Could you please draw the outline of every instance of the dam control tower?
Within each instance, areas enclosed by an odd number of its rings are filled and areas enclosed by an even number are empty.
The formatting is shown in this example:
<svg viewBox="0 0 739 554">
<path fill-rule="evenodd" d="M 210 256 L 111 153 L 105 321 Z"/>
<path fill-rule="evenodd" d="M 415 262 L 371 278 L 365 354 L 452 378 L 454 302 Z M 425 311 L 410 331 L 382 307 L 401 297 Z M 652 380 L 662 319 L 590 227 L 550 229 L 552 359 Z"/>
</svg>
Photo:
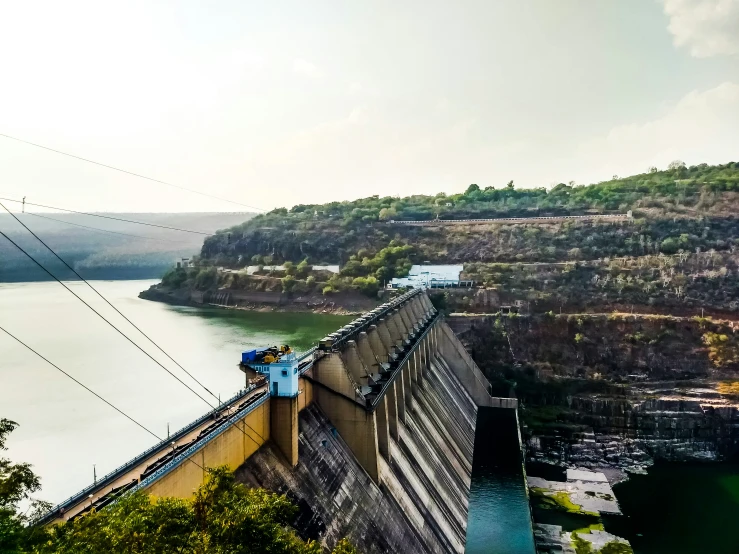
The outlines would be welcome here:
<svg viewBox="0 0 739 554">
<path fill-rule="evenodd" d="M 291 466 L 295 467 L 298 462 L 298 396 L 300 392 L 299 379 L 301 359 L 288 344 L 277 347 L 259 348 L 243 352 L 239 367 L 246 373 L 248 389 L 249 384 L 265 378 L 268 382 L 271 402 L 270 417 L 270 435 Z"/>
</svg>

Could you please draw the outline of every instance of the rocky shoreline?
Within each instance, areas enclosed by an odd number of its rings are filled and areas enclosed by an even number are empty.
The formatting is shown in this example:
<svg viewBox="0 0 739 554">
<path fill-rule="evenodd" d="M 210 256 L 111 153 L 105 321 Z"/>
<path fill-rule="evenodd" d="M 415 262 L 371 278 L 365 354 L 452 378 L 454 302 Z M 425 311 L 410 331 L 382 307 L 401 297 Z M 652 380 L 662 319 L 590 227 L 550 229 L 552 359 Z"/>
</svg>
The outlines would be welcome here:
<svg viewBox="0 0 739 554">
<path fill-rule="evenodd" d="M 373 309 L 379 302 L 356 293 L 340 293 L 328 296 L 314 294 L 296 295 L 274 292 L 254 292 L 229 290 L 207 291 L 202 292 L 186 289 L 167 289 L 159 285 L 152 285 L 149 289 L 142 291 L 138 298 L 174 305 L 196 307 L 210 307 L 249 311 L 295 312 L 340 315 L 357 315 Z"/>
</svg>

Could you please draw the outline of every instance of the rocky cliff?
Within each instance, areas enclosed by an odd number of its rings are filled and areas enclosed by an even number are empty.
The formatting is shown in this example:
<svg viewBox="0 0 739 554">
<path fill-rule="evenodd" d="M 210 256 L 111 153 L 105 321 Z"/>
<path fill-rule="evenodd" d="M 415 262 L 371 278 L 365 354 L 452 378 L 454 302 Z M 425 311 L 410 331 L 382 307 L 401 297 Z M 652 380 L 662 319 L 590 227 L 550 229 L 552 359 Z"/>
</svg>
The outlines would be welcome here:
<svg viewBox="0 0 739 554">
<path fill-rule="evenodd" d="M 458 318 L 453 323 L 478 364 L 497 388 L 514 391 L 521 401 L 528 453 L 531 457 L 573 466 L 623 468 L 637 471 L 659 460 L 726 460 L 739 453 L 739 411 L 737 351 L 738 338 L 732 323 L 705 319 L 613 314 L 607 315 L 583 315 L 565 316 Z"/>
</svg>

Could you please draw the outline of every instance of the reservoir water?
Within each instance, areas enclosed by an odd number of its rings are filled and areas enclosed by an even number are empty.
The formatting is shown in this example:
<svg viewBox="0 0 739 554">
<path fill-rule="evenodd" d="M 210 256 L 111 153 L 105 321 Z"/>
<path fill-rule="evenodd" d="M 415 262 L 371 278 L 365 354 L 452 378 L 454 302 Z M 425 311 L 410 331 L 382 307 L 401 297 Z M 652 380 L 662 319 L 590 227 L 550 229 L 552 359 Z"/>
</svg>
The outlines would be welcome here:
<svg viewBox="0 0 739 554">
<path fill-rule="evenodd" d="M 15 461 L 30 462 L 43 481 L 39 498 L 57 503 L 93 482 L 93 463 L 99 478 L 155 443 L 155 439 L 0 331 L 0 416 L 17 422 L 20 426 L 10 435 L 8 455 Z M 208 411 L 210 407 L 135 348 L 56 282 L 0 284 L 0 325 L 163 438 L 167 436 L 167 425 L 173 432 Z M 244 386 L 244 375 L 237 366 L 243 348 L 287 343 L 301 351 L 312 346 L 324 335 L 346 324 L 350 317 L 300 313 L 261 313 L 171 306 L 139 299 L 137 295 L 155 281 L 98 281 L 94 286 L 204 385 L 224 400 Z M 150 354 L 208 400 L 213 400 L 193 381 L 147 341 L 82 283 L 67 283 L 70 287 L 142 346 Z"/>
</svg>

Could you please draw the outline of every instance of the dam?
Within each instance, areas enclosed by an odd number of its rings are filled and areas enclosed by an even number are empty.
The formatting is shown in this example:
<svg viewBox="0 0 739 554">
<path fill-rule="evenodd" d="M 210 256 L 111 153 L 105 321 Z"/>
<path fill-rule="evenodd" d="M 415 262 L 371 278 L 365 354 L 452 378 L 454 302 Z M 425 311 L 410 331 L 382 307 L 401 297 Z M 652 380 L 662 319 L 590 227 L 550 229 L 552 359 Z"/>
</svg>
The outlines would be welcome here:
<svg viewBox="0 0 739 554">
<path fill-rule="evenodd" d="M 40 522 L 47 524 L 76 518 L 91 510 L 106 507 L 127 492 L 141 490 L 155 496 L 190 497 L 205 478 L 206 468 L 227 465 L 241 482 L 286 494 L 300 509 L 295 527 L 301 536 L 318 540 L 328 549 L 346 536 L 364 552 L 461 553 L 465 551 L 478 409 L 491 409 L 511 414 L 509 428 L 518 436 L 516 399 L 491 397 L 488 382 L 424 292 L 417 289 L 402 295 L 353 321 L 303 354 L 290 353 L 274 365 L 244 364 L 246 387 L 228 401 L 52 509 Z M 513 453 L 520 462 L 520 438 Z"/>
</svg>

